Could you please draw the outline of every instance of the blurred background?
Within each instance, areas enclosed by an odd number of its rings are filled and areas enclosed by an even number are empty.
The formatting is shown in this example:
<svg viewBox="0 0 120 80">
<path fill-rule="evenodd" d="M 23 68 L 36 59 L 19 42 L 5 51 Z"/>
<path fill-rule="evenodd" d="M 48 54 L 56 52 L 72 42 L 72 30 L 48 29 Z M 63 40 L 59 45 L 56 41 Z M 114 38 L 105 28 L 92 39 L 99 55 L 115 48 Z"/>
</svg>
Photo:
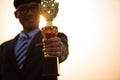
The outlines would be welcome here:
<svg viewBox="0 0 120 80">
<path fill-rule="evenodd" d="M 120 80 L 120 0 L 63 0 L 55 0 L 60 3 L 59 4 L 59 11 L 57 16 L 54 20 L 54 25 L 58 26 L 58 28 L 60 32 L 64 32 L 68 37 L 69 49 L 69 56 L 67 60 L 60 65 L 60 73 L 59 80 Z M 13 0 L 1 0 L 0 3 L 0 44 L 1 44 L 6 41 L 15 37 L 22 29 L 22 27 L 18 20 L 14 17 L 14 12 L 15 10 L 13 4 Z M 45 21 L 42 17 L 40 25 L 40 28 L 45 25 Z"/>
</svg>

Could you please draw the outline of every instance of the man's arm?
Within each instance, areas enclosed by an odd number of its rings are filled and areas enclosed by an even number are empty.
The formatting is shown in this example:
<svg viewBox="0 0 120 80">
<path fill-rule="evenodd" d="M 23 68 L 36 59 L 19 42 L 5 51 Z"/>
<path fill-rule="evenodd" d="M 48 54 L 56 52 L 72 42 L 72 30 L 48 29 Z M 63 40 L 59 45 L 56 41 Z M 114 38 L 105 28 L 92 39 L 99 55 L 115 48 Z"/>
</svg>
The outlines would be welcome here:
<svg viewBox="0 0 120 80">
<path fill-rule="evenodd" d="M 62 44 L 62 55 L 60 57 L 60 62 L 62 62 L 66 60 L 69 54 L 69 48 L 68 50 L 69 46 L 68 43 L 68 39 L 66 35 L 64 33 L 60 33 L 59 32 L 58 37 L 60 37 Z"/>
</svg>

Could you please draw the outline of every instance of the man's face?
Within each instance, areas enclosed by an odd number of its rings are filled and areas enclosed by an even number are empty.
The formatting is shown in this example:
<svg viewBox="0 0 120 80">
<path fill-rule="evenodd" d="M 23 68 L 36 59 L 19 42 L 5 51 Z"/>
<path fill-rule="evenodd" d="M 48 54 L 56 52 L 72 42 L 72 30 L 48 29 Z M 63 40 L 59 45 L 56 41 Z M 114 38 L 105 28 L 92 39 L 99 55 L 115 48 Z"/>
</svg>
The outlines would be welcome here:
<svg viewBox="0 0 120 80">
<path fill-rule="evenodd" d="M 40 18 L 40 15 L 39 4 L 35 2 L 31 2 L 29 3 L 23 4 L 18 7 L 15 13 L 15 15 L 19 20 L 20 22 L 23 26 L 24 30 L 32 30 L 38 27 Z"/>
</svg>

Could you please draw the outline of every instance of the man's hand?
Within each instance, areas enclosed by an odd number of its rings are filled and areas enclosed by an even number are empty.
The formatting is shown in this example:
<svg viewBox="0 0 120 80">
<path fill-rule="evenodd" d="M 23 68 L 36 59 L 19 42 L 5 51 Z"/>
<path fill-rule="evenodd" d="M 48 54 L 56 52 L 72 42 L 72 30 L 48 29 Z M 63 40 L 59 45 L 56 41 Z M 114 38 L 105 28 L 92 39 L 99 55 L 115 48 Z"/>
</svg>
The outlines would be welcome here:
<svg viewBox="0 0 120 80">
<path fill-rule="evenodd" d="M 47 39 L 43 38 L 42 42 L 43 40 L 43 51 L 47 54 L 53 56 L 61 56 L 62 54 L 62 43 L 60 38 L 58 37 L 55 37 Z"/>
</svg>

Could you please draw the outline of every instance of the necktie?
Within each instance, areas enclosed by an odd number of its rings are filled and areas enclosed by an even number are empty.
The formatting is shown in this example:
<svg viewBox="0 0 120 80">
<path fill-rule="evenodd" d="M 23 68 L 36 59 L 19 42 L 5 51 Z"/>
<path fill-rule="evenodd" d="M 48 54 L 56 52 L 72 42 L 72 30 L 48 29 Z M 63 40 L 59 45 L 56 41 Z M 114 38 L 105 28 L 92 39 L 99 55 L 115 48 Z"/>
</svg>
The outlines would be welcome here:
<svg viewBox="0 0 120 80">
<path fill-rule="evenodd" d="M 28 38 L 24 36 L 20 38 L 20 42 L 18 50 L 17 48 L 17 53 L 16 58 L 19 69 L 23 69 L 22 68 L 24 64 L 25 58 L 26 60 L 26 56 L 28 45 L 27 47 Z"/>
</svg>

